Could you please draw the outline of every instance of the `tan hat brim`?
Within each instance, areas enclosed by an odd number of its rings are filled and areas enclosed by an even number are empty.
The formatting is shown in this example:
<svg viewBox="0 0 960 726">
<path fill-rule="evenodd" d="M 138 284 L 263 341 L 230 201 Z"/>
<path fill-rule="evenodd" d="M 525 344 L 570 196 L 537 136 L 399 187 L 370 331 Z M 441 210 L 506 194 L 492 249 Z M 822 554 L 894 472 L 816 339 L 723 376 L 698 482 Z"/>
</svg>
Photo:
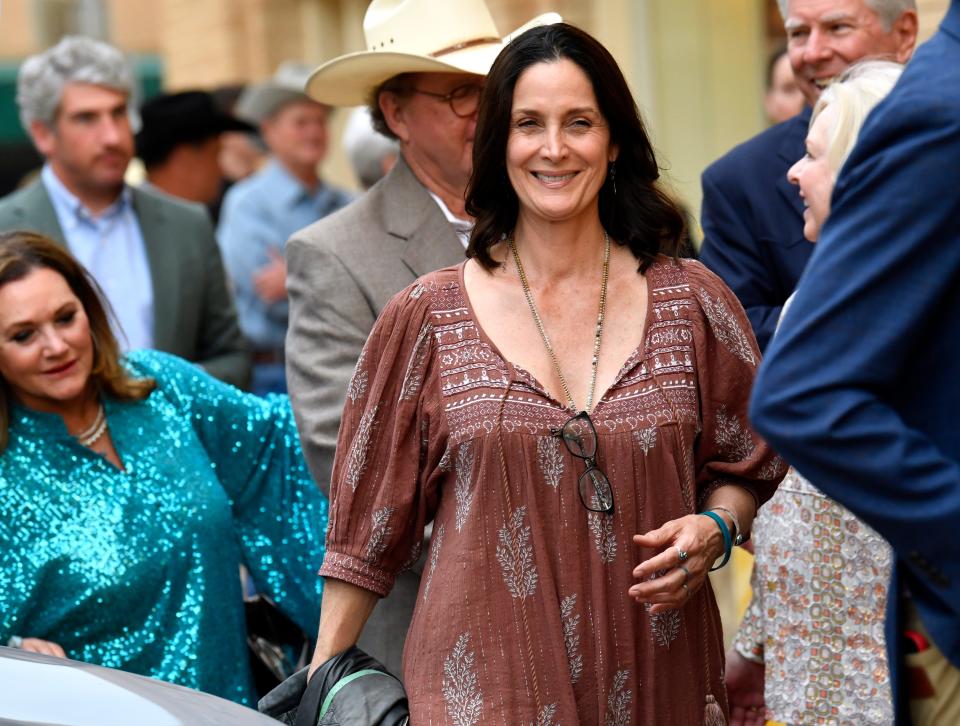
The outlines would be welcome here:
<svg viewBox="0 0 960 726">
<path fill-rule="evenodd" d="M 306 85 L 307 93 L 316 100 L 329 105 L 340 106 L 353 106 L 365 104 L 371 91 L 389 78 L 404 73 L 444 72 L 449 73 L 465 73 L 485 76 L 504 45 L 500 43 L 490 43 L 457 51 L 444 55 L 442 60 L 411 54 L 380 51 L 360 51 L 336 58 L 322 65 L 312 73 Z"/>
<path fill-rule="evenodd" d="M 444 54 L 439 58 L 407 53 L 383 51 L 359 51 L 333 59 L 319 66 L 311 75 L 306 85 L 307 93 L 317 101 L 334 106 L 353 106 L 366 104 L 371 91 L 389 78 L 403 73 L 430 72 L 466 73 L 486 76 L 498 54 L 512 38 L 536 26 L 562 22 L 561 16 L 554 12 L 546 12 L 535 17 L 508 35 L 500 42 L 485 43 Z"/>
</svg>

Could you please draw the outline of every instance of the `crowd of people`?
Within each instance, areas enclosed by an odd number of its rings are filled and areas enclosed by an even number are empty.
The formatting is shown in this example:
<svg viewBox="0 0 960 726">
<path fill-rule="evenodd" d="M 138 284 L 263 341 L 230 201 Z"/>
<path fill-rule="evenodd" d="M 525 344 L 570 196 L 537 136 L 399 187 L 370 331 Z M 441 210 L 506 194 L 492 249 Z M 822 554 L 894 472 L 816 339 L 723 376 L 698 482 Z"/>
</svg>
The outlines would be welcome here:
<svg viewBox="0 0 960 726">
<path fill-rule="evenodd" d="M 947 724 L 960 722 L 960 565 L 953 534 L 960 523 L 960 390 L 952 381 L 960 268 L 960 190 L 953 180 L 960 155 L 960 0 L 953 0 L 939 32 L 918 50 L 914 0 L 779 0 L 788 42 L 770 61 L 765 108 L 773 125 L 704 171 L 700 262 L 689 257 L 686 213 L 664 188 L 653 143 L 622 71 L 600 41 L 548 12 L 502 38 L 483 0 L 372 1 L 364 23 L 365 49 L 313 67 L 288 61 L 269 80 L 221 97 L 201 90 L 164 94 L 132 109 L 133 78 L 119 49 L 74 36 L 23 62 L 18 78 L 19 117 L 46 162 L 35 180 L 0 202 L 0 575 L 0 644 L 129 670 L 253 705 L 259 694 L 248 665 L 243 592 L 263 593 L 313 641 L 310 675 L 356 645 L 402 681 L 411 723 L 596 724 Z M 724 567 L 740 545 L 755 552 L 751 604 L 727 652 L 709 571 Z M 351 118 L 348 146 L 364 191 L 356 196 L 322 179 L 333 107 L 366 105 Z M 143 184 L 126 181 L 134 153 L 145 165 Z M 222 163 L 229 153 L 238 172 L 226 183 Z"/>
</svg>

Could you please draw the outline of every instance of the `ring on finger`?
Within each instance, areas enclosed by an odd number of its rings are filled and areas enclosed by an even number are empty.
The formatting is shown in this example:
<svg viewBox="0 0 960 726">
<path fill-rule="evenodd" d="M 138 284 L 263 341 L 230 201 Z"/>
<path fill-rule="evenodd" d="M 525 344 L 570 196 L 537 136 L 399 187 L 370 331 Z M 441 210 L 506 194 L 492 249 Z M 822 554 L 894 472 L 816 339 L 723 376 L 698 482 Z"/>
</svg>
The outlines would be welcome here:
<svg viewBox="0 0 960 726">
<path fill-rule="evenodd" d="M 685 576 L 684 582 L 684 586 L 685 586 L 689 579 L 690 573 L 688 569 L 685 565 L 680 565 L 679 564 L 678 569 L 682 570 Z"/>
<path fill-rule="evenodd" d="M 687 560 L 688 556 L 689 556 L 687 552 L 679 547 L 679 545 L 674 545 L 678 555 L 679 560 L 681 563 Z"/>
</svg>

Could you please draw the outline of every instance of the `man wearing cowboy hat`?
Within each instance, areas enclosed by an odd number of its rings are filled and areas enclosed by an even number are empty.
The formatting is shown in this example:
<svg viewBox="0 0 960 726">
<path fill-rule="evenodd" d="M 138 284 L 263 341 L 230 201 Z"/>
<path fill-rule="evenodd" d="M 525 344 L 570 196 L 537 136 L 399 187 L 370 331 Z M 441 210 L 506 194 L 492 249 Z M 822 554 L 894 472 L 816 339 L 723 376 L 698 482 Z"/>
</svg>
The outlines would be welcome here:
<svg viewBox="0 0 960 726">
<path fill-rule="evenodd" d="M 219 163 L 220 135 L 229 131 L 254 132 L 254 127 L 221 111 L 210 93 L 198 90 L 156 95 L 140 107 L 142 126 L 135 138 L 137 154 L 145 164 L 148 186 L 173 196 L 206 205 L 212 205 L 219 198 L 223 177 Z"/>
<path fill-rule="evenodd" d="M 290 325 L 287 341 L 287 376 L 304 450 L 315 480 L 328 489 L 342 408 L 351 373 L 378 314 L 393 295 L 421 275 L 462 260 L 472 224 L 464 208 L 465 191 L 472 168 L 472 145 L 481 88 L 489 68 L 504 44 L 483 0 L 372 0 L 364 19 L 366 50 L 335 58 L 319 67 L 307 82 L 307 92 L 319 102 L 340 106 L 368 104 L 376 130 L 399 141 L 400 158 L 388 175 L 355 203 L 294 235 L 287 243 Z M 396 674 L 400 674 L 403 643 L 419 587 L 419 574 L 405 573 L 399 577 L 391 595 L 377 606 L 358 644 Z M 560 20 L 554 13 L 533 20 L 527 26 Z"/>
<path fill-rule="evenodd" d="M 282 63 L 270 81 L 249 87 L 238 99 L 235 111 L 237 116 L 259 126 L 263 139 L 271 153 L 271 158 L 260 171 L 231 187 L 224 199 L 218 231 L 226 267 L 235 288 L 240 325 L 253 350 L 253 392 L 261 394 L 286 391 L 283 357 L 284 340 L 287 328 L 286 267 L 283 257 L 284 245 L 291 234 L 346 205 L 352 199 L 347 192 L 323 183 L 317 169 L 327 153 L 328 141 L 327 123 L 329 108 L 307 96 L 302 89 L 311 69 L 297 62 Z"/>
</svg>

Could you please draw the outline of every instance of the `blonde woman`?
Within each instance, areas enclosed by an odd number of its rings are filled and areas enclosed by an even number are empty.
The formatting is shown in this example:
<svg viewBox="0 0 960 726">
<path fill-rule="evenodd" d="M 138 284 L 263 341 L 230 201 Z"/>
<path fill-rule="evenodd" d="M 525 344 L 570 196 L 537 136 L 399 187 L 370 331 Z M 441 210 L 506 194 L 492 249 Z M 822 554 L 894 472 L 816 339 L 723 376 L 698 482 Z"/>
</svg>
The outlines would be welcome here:
<svg viewBox="0 0 960 726">
<path fill-rule="evenodd" d="M 849 724 L 888 724 L 894 722 L 883 631 L 891 561 L 891 550 L 884 540 L 842 506 L 827 497 L 792 468 L 776 493 L 754 522 L 755 567 L 752 581 L 753 599 L 727 658 L 726 678 L 731 707 L 732 723 L 753 726 L 770 719 L 794 725 L 822 723 Z M 804 155 L 788 172 L 788 180 L 797 185 L 804 202 L 804 236 L 815 243 L 830 210 L 830 197 L 839 170 L 853 147 L 864 120 L 875 105 L 891 90 L 903 68 L 898 63 L 871 61 L 852 66 L 840 81 L 825 89 L 813 110 Z"/>
</svg>

